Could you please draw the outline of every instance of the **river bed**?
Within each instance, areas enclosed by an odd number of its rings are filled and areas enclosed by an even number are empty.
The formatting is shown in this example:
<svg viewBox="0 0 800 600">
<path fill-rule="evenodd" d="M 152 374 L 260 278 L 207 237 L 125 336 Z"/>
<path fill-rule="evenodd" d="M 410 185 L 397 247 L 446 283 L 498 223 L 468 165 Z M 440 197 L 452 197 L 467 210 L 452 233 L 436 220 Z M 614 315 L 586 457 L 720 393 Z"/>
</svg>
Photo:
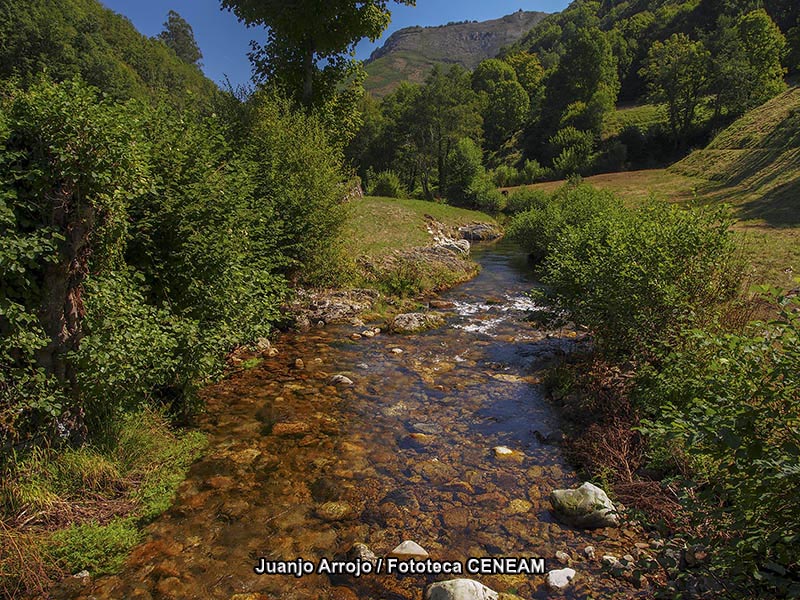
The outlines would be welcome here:
<svg viewBox="0 0 800 600">
<path fill-rule="evenodd" d="M 235 375 L 203 392 L 208 407 L 200 422 L 211 441 L 206 455 L 193 466 L 171 509 L 147 528 L 147 540 L 135 549 L 121 574 L 87 583 L 66 597 L 89 599 L 186 599 L 287 600 L 421 599 L 426 583 L 448 578 L 442 575 L 294 576 L 257 574 L 253 569 L 262 558 L 268 561 L 303 559 L 314 563 L 343 556 L 355 543 L 365 543 L 380 557 L 405 540 L 414 540 L 436 559 L 466 564 L 469 557 L 543 557 L 548 569 L 565 567 L 554 558 L 557 551 L 569 553 L 578 576 L 562 598 L 631 598 L 644 593 L 605 574 L 599 559 L 604 553 L 625 554 L 634 543 L 635 533 L 624 528 L 585 532 L 558 523 L 549 512 L 549 491 L 581 484 L 558 446 L 545 441 L 559 435 L 558 416 L 542 395 L 538 372 L 580 343 L 574 330 L 542 331 L 526 318 L 537 305 L 526 295 L 536 284 L 520 251 L 504 241 L 473 253 L 482 268 L 481 275 L 441 296 L 449 303 L 447 326 L 414 336 L 380 335 L 353 341 L 350 336 L 366 329 L 343 324 L 280 337 L 275 344 L 281 352 L 254 369 Z M 541 574 L 463 574 L 494 589 L 528 598 L 552 597 Z M 331 376 L 344 374 L 354 385 L 333 385 Z M 588 560 L 583 551 L 588 544 L 596 547 L 596 560 Z M 499 445 L 512 453 L 497 455 Z"/>
</svg>

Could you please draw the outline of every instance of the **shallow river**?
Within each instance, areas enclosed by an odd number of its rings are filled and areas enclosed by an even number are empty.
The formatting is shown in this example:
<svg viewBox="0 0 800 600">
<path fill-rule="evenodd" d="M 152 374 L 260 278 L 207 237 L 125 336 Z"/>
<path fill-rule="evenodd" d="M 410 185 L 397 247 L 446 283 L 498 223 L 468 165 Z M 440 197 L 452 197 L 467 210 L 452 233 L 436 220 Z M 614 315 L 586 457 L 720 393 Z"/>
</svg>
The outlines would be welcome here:
<svg viewBox="0 0 800 600">
<path fill-rule="evenodd" d="M 525 293 L 536 285 L 518 251 L 504 242 L 474 252 L 483 269 L 478 277 L 441 297 L 451 303 L 447 327 L 415 336 L 381 335 L 352 342 L 350 336 L 365 327 L 333 326 L 301 334 L 288 334 L 277 341 L 280 354 L 205 391 L 208 408 L 201 421 L 211 440 L 207 455 L 193 466 L 171 509 L 148 528 L 148 539 L 134 551 L 122 574 L 85 585 L 73 598 L 190 599 L 420 599 L 426 582 L 449 577 L 427 575 L 307 576 L 257 575 L 253 568 L 261 560 L 334 559 L 361 541 L 382 557 L 404 540 L 414 540 L 436 559 L 465 563 L 469 557 L 544 557 L 548 569 L 564 567 L 554 558 L 557 550 L 569 553 L 578 574 L 566 598 L 629 598 L 639 592 L 603 575 L 599 559 L 604 552 L 624 554 L 633 543 L 633 533 L 624 529 L 583 532 L 557 523 L 548 511 L 550 490 L 580 484 L 558 447 L 539 441 L 559 431 L 558 419 L 538 386 L 537 371 L 568 351 L 576 344 L 573 331 L 539 331 L 525 318 L 534 306 Z M 496 590 L 530 598 L 548 598 L 543 575 L 463 574 Z M 353 386 L 332 385 L 329 378 L 342 373 L 354 382 Z M 589 544 L 597 548 L 597 561 L 587 561 L 582 550 Z M 493 450 L 502 445 L 514 452 L 504 457 Z"/>
</svg>

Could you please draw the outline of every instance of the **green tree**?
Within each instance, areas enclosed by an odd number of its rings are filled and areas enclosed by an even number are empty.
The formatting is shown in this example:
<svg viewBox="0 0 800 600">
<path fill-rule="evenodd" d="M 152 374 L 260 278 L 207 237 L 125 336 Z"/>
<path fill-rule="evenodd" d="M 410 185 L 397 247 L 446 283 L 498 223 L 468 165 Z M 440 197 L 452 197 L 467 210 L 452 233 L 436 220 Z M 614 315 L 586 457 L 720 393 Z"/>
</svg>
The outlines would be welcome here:
<svg viewBox="0 0 800 600">
<path fill-rule="evenodd" d="M 616 63 L 607 35 L 595 27 L 579 28 L 567 41 L 565 52 L 557 67 L 548 79 L 544 113 L 542 117 L 546 131 L 552 132 L 564 126 L 572 126 L 584 130 L 590 130 L 599 136 L 602 126 L 602 118 L 606 111 L 613 109 L 619 90 L 619 82 Z"/>
<path fill-rule="evenodd" d="M 515 132 L 521 128 L 530 112 L 530 98 L 524 87 L 518 82 L 516 73 L 510 64 L 497 59 L 489 59 L 480 63 L 472 75 L 472 88 L 481 95 L 482 112 L 486 142 L 489 149 L 495 150 Z"/>
<path fill-rule="evenodd" d="M 717 35 L 713 42 L 714 47 L 713 76 L 710 89 L 716 95 L 715 108 L 717 118 L 724 112 L 730 117 L 739 116 L 748 110 L 765 102 L 785 89 L 784 75 L 785 71 L 781 63 L 786 46 L 786 38 L 764 10 L 758 10 L 743 15 L 732 26 L 727 18 L 721 18 Z"/>
<path fill-rule="evenodd" d="M 640 72 L 648 82 L 651 101 L 666 103 L 671 131 L 677 144 L 681 144 L 694 123 L 697 108 L 708 87 L 708 72 L 710 55 L 702 41 L 693 41 L 684 34 L 674 34 L 664 42 L 656 41 L 650 49 L 646 66 Z"/>
<path fill-rule="evenodd" d="M 268 39 L 263 51 L 256 53 L 255 67 L 268 78 L 283 80 L 296 98 L 301 99 L 304 105 L 310 106 L 314 99 L 315 76 L 319 73 L 318 62 L 324 60 L 342 72 L 345 55 L 351 52 L 359 40 L 366 37 L 373 41 L 379 37 L 391 21 L 387 0 L 333 0 L 322 2 L 315 0 L 301 0 L 290 2 L 279 0 L 222 0 L 223 8 L 233 11 L 238 18 L 249 25 L 261 25 L 269 28 Z M 413 5 L 416 0 L 394 0 L 399 3 Z"/>
<path fill-rule="evenodd" d="M 170 9 L 167 20 L 164 24 L 164 30 L 158 35 L 158 39 L 165 43 L 168 47 L 174 51 L 180 59 L 189 64 L 197 66 L 201 65 L 202 54 L 196 42 L 191 25 L 176 12 Z"/>
</svg>

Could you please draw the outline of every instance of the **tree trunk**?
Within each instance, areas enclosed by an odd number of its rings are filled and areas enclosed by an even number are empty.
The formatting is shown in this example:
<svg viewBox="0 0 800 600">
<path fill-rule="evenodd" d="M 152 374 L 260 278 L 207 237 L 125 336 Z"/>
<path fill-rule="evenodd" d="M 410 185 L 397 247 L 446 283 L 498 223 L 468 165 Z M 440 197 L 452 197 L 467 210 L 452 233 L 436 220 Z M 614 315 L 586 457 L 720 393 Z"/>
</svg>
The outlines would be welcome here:
<svg viewBox="0 0 800 600">
<path fill-rule="evenodd" d="M 66 238 L 61 244 L 58 262 L 48 264 L 43 272 L 42 297 L 39 315 L 42 326 L 50 340 L 49 344 L 37 353 L 37 361 L 47 373 L 57 378 L 74 400 L 63 416 L 62 424 L 66 426 L 72 436 L 85 437 L 83 406 L 78 403 L 75 372 L 67 357 L 69 353 L 78 349 L 82 335 L 82 322 L 85 312 L 82 299 L 83 283 L 88 275 L 90 248 L 89 241 L 95 218 L 94 211 L 90 205 L 80 200 L 72 189 L 62 188 L 55 193 L 52 202 L 51 225 Z"/>
<path fill-rule="evenodd" d="M 315 46 L 312 38 L 308 38 L 305 43 L 303 69 L 303 89 L 302 102 L 307 108 L 312 106 L 313 99 L 313 87 L 314 65 Z"/>
</svg>

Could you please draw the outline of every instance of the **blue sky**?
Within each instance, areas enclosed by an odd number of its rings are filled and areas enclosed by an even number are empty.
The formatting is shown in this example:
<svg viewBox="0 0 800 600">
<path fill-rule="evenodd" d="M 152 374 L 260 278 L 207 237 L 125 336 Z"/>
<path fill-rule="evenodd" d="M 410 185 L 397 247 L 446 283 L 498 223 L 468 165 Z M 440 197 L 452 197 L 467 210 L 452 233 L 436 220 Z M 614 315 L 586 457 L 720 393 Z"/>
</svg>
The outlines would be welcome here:
<svg viewBox="0 0 800 600">
<path fill-rule="evenodd" d="M 214 81 L 221 82 L 227 74 L 233 84 L 247 83 L 250 78 L 250 65 L 246 55 L 251 39 L 264 39 L 263 31 L 245 28 L 230 12 L 220 10 L 219 0 L 100 0 L 104 5 L 128 17 L 142 34 L 155 36 L 162 30 L 167 13 L 171 9 L 180 13 L 192 26 L 203 55 L 204 72 Z M 392 4 L 393 18 L 384 38 L 397 29 L 414 25 L 440 25 L 451 21 L 474 20 L 486 20 L 503 16 L 521 9 L 534 11 L 557 12 L 566 7 L 569 0 L 428 0 L 417 0 L 417 7 Z M 364 39 L 357 48 L 357 58 L 366 59 L 374 48 L 382 44 L 382 39 L 373 44 Z"/>
</svg>

